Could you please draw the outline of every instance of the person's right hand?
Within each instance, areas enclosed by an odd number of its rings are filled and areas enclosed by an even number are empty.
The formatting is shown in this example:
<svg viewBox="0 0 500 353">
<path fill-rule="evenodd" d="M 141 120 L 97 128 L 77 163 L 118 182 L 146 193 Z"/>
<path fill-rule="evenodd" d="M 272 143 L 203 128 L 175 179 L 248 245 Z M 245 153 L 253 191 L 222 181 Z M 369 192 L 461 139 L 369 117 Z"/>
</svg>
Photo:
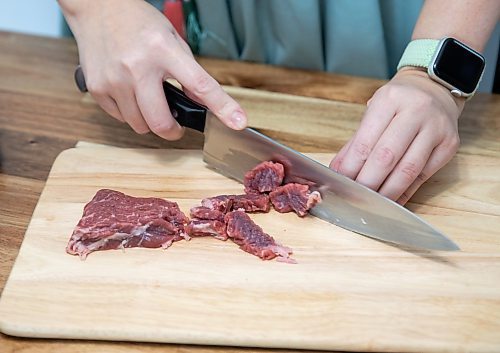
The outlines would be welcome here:
<svg viewBox="0 0 500 353">
<path fill-rule="evenodd" d="M 195 60 L 188 46 L 161 12 L 143 0 L 109 0 L 97 2 L 89 0 L 59 0 L 66 18 L 77 40 L 81 65 L 89 92 L 103 109 L 114 118 L 127 123 L 140 135 L 151 131 L 165 139 L 172 140 L 180 139 L 184 131 L 172 116 L 163 92 L 162 83 L 168 78 L 174 78 L 180 83 L 188 96 L 209 108 L 220 120 L 233 129 L 243 129 L 247 122 L 245 112 Z"/>
</svg>

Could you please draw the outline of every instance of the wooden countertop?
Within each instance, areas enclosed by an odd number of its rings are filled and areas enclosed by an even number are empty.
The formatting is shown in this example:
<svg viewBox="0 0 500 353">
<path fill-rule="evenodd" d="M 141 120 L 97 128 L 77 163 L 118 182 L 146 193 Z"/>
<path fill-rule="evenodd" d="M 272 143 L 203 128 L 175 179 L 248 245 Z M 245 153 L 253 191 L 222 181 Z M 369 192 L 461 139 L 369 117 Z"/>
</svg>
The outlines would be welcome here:
<svg viewBox="0 0 500 353">
<path fill-rule="evenodd" d="M 74 146 L 77 141 L 82 140 L 124 147 L 181 148 L 201 148 L 200 136 L 190 134 L 178 142 L 166 142 L 152 135 L 139 136 L 126 126 L 108 117 L 89 97 L 78 92 L 73 82 L 73 72 L 78 60 L 76 45 L 72 40 L 47 38 L 0 32 L 0 292 L 4 286 L 15 259 L 25 231 L 54 159 L 63 150 Z M 312 133 L 302 134 L 306 122 L 282 129 L 266 129 L 267 134 L 297 149 L 310 152 L 335 152 L 347 141 L 360 118 L 364 103 L 384 81 L 262 65 L 201 58 L 200 63 L 222 84 L 349 102 L 350 113 L 344 117 L 345 124 L 337 129 L 335 138 L 319 138 Z M 498 95 L 480 94 L 468 103 L 459 125 L 462 143 L 460 153 L 472 158 L 476 155 L 486 155 L 500 159 L 500 140 L 497 133 L 500 128 L 500 99 Z M 235 352 L 243 349 L 220 347 L 196 347 L 176 345 L 25 339 L 11 337 L 0 334 L 0 346 L 3 352 L 119 352 L 158 352 L 162 351 Z M 260 352 L 272 350 L 244 349 L 245 352 Z"/>
</svg>

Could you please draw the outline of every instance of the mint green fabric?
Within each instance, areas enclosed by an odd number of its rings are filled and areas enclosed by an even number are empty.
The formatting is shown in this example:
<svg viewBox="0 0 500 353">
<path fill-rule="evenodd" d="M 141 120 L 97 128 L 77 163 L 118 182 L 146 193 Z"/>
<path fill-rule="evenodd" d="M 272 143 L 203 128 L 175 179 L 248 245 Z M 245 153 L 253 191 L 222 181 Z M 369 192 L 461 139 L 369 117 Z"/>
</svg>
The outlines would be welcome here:
<svg viewBox="0 0 500 353">
<path fill-rule="evenodd" d="M 419 39 L 410 42 L 407 46 L 397 67 L 398 70 L 405 66 L 415 66 L 419 67 L 428 68 L 432 58 L 433 57 L 440 42 L 439 40 L 433 39 Z"/>
<path fill-rule="evenodd" d="M 418 0 L 197 0 L 197 4 L 200 23 L 204 31 L 200 43 L 200 54 L 203 55 L 228 59 L 253 61 L 285 66 L 380 78 L 388 78 L 394 74 L 400 57 L 409 40 L 423 1 Z"/>
</svg>

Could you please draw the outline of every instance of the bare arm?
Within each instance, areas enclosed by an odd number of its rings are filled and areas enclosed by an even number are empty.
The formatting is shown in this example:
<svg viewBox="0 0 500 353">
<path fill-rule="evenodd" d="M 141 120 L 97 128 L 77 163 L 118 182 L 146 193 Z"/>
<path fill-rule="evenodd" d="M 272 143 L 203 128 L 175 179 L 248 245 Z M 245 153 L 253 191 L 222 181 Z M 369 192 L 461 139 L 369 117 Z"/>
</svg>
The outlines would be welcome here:
<svg viewBox="0 0 500 353">
<path fill-rule="evenodd" d="M 437 39 L 443 37 L 453 37 L 459 40 L 476 50 L 482 52 L 500 16 L 500 1 L 496 0 L 455 0 L 451 1 L 435 0 L 427 0 L 422 9 L 411 39 L 433 38 Z"/>
<path fill-rule="evenodd" d="M 453 97 L 448 89 L 430 79 L 425 71 L 417 68 L 405 67 L 396 74 L 391 81 L 379 89 L 369 101 L 367 109 L 359 128 L 349 142 L 343 147 L 332 161 L 331 168 L 377 191 L 383 195 L 404 205 L 424 182 L 452 159 L 459 147 L 458 120 L 465 103 L 464 99 Z M 427 38 L 438 39 L 447 36 L 454 37 L 477 50 L 482 51 L 500 15 L 500 2 L 496 0 L 426 0 L 413 33 L 413 39 Z"/>
</svg>

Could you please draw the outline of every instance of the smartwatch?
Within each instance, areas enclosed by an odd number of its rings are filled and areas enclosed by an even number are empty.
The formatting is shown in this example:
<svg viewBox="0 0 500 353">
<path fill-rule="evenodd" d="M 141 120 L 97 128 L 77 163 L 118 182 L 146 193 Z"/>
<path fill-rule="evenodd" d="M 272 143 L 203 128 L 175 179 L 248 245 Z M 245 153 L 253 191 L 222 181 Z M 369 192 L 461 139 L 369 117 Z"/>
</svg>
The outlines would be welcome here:
<svg viewBox="0 0 500 353">
<path fill-rule="evenodd" d="M 473 96 L 481 80 L 485 66 L 485 59 L 481 54 L 456 39 L 450 37 L 446 37 L 439 40 L 431 39 L 420 39 L 411 41 L 406 48 L 401 58 L 397 68 L 398 71 L 403 67 L 408 66 L 421 67 L 426 68 L 430 78 L 448 88 L 453 96 L 469 98 Z"/>
</svg>

